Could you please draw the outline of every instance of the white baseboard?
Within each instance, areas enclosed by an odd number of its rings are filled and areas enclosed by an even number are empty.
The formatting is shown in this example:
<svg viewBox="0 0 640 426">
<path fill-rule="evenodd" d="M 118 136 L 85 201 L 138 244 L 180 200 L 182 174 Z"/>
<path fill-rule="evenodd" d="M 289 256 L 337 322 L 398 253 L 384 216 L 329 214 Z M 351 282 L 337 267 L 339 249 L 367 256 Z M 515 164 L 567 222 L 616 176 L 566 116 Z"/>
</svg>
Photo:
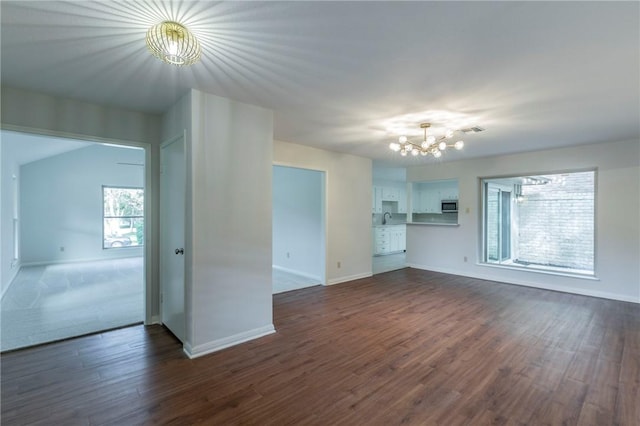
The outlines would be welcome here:
<svg viewBox="0 0 640 426">
<path fill-rule="evenodd" d="M 63 264 L 78 263 L 88 262 L 103 261 L 143 257 L 143 254 L 138 254 L 134 255 L 105 257 L 92 258 L 78 259 L 70 259 L 58 260 L 44 261 L 28 262 L 24 262 L 20 265 L 25 266 L 42 266 Z"/>
<path fill-rule="evenodd" d="M 407 266 L 412 268 L 461 276 L 502 283 L 555 291 L 600 298 L 628 302 L 640 304 L 640 300 L 632 297 L 618 294 L 587 289 L 546 284 L 537 282 L 532 282 L 524 280 L 508 279 L 501 277 L 493 276 L 489 274 L 483 274 L 463 272 L 446 268 L 434 267 L 432 266 L 408 263 Z"/>
<path fill-rule="evenodd" d="M 283 267 L 276 265 L 272 265 L 272 268 L 283 272 L 290 273 L 305 277 L 306 278 L 311 279 L 321 284 L 322 280 L 319 276 L 309 274 L 305 272 L 293 269 Z"/>
<path fill-rule="evenodd" d="M 159 315 L 152 315 L 151 318 L 150 325 L 161 325 L 162 323 L 161 319 Z"/>
<path fill-rule="evenodd" d="M 355 275 L 339 277 L 328 280 L 328 285 L 332 285 L 359 279 L 371 277 L 373 273 L 364 273 L 360 274 L 355 274 Z"/>
<path fill-rule="evenodd" d="M 269 325 L 244 332 L 193 347 L 187 343 L 184 344 L 183 349 L 184 353 L 191 359 L 205 355 L 233 346 L 252 340 L 271 334 L 275 333 L 275 329 L 272 323 Z"/>
</svg>

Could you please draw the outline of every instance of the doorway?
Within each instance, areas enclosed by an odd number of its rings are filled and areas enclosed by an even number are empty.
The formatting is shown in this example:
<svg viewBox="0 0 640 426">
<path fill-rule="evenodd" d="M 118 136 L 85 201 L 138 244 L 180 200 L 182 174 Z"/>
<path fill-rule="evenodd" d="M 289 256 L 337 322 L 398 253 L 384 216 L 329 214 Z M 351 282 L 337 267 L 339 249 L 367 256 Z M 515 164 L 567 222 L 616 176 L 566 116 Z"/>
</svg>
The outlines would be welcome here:
<svg viewBox="0 0 640 426">
<path fill-rule="evenodd" d="M 283 166 L 273 166 L 273 179 L 272 202 L 273 210 L 272 245 L 273 293 L 280 293 L 326 283 L 325 172 L 314 170 Z"/>
<path fill-rule="evenodd" d="M 143 322 L 145 318 L 145 240 L 144 236 L 145 202 L 146 153 L 144 148 L 2 130 L 1 135 L 2 181 L 1 209 L 2 248 L 0 252 L 2 285 L 2 339 L 0 349 L 4 351 L 40 344 Z M 15 190 L 4 186 L 9 181 Z"/>
</svg>

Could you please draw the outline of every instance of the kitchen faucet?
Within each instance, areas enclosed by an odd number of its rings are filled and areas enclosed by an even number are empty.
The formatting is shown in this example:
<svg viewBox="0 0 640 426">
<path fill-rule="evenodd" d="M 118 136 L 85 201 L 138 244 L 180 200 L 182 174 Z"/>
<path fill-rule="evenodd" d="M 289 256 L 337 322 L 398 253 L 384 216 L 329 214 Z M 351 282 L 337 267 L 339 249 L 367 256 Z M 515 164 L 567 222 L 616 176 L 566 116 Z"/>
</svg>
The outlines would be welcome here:
<svg viewBox="0 0 640 426">
<path fill-rule="evenodd" d="M 386 223 L 386 216 L 389 215 L 389 219 L 393 218 L 392 217 L 391 213 L 389 212 L 385 212 L 383 216 L 382 224 L 385 225 Z"/>
</svg>

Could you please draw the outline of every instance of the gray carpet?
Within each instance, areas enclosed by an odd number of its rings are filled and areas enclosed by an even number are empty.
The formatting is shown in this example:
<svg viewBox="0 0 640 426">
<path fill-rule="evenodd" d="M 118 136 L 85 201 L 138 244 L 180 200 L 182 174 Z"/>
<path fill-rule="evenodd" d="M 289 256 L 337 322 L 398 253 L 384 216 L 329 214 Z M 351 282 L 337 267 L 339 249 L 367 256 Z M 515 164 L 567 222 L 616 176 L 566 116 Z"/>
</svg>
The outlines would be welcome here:
<svg viewBox="0 0 640 426">
<path fill-rule="evenodd" d="M 143 257 L 41 266 L 23 267 L 2 299 L 0 317 L 0 350 L 5 351 L 86 334 L 136 323 L 142 322 L 144 313 L 143 286 Z"/>
</svg>

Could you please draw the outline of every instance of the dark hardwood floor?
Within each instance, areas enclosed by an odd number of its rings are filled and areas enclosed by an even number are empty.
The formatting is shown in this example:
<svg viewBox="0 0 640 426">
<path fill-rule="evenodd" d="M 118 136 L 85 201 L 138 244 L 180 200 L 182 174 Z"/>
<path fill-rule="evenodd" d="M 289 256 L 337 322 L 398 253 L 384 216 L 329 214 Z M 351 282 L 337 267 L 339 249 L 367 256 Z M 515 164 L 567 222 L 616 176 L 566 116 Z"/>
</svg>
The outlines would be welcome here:
<svg viewBox="0 0 640 426">
<path fill-rule="evenodd" d="M 127 328 L 1 355 L 2 425 L 144 424 L 369 425 L 413 424 L 418 425 L 546 425 L 640 425 L 640 305 L 519 287 L 411 269 L 405 269 L 331 287 L 315 287 L 274 296 L 274 320 L 278 333 L 193 360 L 186 359 L 178 342 L 161 326 Z"/>
</svg>

